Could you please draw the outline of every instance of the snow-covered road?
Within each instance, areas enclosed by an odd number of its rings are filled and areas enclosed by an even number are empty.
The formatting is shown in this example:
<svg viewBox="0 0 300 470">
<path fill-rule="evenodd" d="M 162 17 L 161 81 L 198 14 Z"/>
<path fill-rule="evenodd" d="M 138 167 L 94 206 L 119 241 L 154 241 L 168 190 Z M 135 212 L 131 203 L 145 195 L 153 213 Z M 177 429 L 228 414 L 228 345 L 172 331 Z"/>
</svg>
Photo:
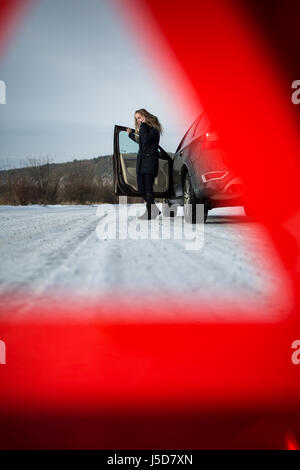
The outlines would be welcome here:
<svg viewBox="0 0 300 470">
<path fill-rule="evenodd" d="M 141 316 L 149 309 L 153 312 L 163 297 L 176 317 L 176 306 L 184 307 L 186 317 L 200 315 L 210 316 L 210 309 L 223 321 L 233 305 L 243 308 L 247 320 L 249 311 L 256 311 L 258 316 L 265 321 L 276 320 L 288 311 L 293 301 L 287 278 L 269 239 L 261 226 L 252 219 L 245 217 L 243 208 L 227 208 L 210 211 L 203 232 L 199 231 L 199 249 L 187 249 L 187 240 L 182 237 L 163 239 L 159 231 L 168 228 L 168 223 L 180 233 L 184 224 L 181 209 L 177 217 L 171 220 L 161 217 L 151 222 L 151 229 L 156 235 L 156 239 L 141 238 L 149 222 L 141 221 L 138 231 L 135 227 L 134 209 L 145 210 L 142 204 L 128 206 L 128 214 L 124 211 L 120 216 L 122 223 L 128 222 L 130 236 L 126 239 L 110 239 L 104 229 L 106 222 L 113 226 L 114 212 L 105 214 L 103 206 L 30 206 L 24 207 L 0 206 L 0 293 L 5 300 L 6 306 L 10 303 L 17 305 L 18 293 L 31 299 L 29 303 L 50 295 L 61 305 L 64 298 L 69 297 L 78 302 L 98 302 L 100 298 L 113 299 L 130 299 L 130 303 L 142 306 Z M 23 314 L 31 309 L 23 304 L 18 307 Z M 198 306 L 205 305 L 205 310 L 194 309 L 195 301 Z M 117 211 L 119 206 L 113 206 L 113 211 Z"/>
</svg>

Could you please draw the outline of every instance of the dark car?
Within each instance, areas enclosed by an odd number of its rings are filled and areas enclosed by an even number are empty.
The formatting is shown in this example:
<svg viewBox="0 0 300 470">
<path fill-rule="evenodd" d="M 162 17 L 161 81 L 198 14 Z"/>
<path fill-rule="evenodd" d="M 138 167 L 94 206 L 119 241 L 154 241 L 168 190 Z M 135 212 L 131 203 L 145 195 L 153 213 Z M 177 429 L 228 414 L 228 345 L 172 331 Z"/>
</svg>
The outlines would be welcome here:
<svg viewBox="0 0 300 470">
<path fill-rule="evenodd" d="M 244 205 L 245 188 L 241 179 L 230 169 L 225 152 L 222 147 L 217 133 L 212 129 L 206 112 L 203 112 L 192 124 L 181 141 L 175 153 L 172 157 L 159 146 L 159 172 L 154 184 L 154 194 L 156 198 L 163 198 L 163 216 L 176 217 L 177 206 L 183 206 L 185 220 L 190 223 L 206 222 L 208 210 L 219 207 Z M 125 127 L 115 125 L 114 138 L 114 179 L 115 191 L 116 195 L 139 196 L 136 179 L 136 157 L 139 145 L 128 137 Z M 197 211 L 197 206 L 202 209 Z"/>
</svg>

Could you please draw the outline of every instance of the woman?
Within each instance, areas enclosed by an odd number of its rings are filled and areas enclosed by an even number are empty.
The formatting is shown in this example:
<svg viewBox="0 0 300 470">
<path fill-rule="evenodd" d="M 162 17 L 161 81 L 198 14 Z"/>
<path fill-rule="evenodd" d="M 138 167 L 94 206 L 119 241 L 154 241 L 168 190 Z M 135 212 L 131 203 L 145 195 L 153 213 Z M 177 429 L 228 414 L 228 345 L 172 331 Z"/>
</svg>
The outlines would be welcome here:
<svg viewBox="0 0 300 470">
<path fill-rule="evenodd" d="M 129 128 L 127 128 L 127 133 L 131 139 L 139 143 L 139 148 L 137 156 L 136 172 L 138 189 L 142 196 L 146 202 L 146 212 L 138 218 L 148 220 L 156 218 L 161 212 L 155 204 L 153 189 L 154 179 L 158 175 L 159 165 L 159 153 L 158 148 L 162 127 L 157 117 L 148 112 L 146 109 L 140 109 L 135 112 L 134 118 L 135 122 L 135 133 Z"/>
</svg>

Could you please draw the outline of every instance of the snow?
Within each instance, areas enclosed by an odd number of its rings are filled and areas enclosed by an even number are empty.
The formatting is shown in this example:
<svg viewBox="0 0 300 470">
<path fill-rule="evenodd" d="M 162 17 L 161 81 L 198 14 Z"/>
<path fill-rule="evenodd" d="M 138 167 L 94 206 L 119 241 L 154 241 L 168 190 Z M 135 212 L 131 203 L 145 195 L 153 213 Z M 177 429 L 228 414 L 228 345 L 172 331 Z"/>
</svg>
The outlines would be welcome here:
<svg viewBox="0 0 300 470">
<path fill-rule="evenodd" d="M 174 220 L 161 217 L 150 223 L 152 232 L 156 234 L 156 239 L 139 238 L 148 228 L 148 221 L 140 221 L 140 231 L 132 230 L 136 222 L 135 211 L 144 212 L 144 204 L 130 204 L 127 213 L 121 213 L 122 223 L 127 223 L 136 238 L 118 239 L 102 238 L 104 222 L 113 225 L 114 221 L 113 213 L 118 211 L 118 205 L 111 205 L 113 212 L 104 214 L 105 205 L 75 206 L 0 206 L 0 255 L 1 259 L 0 280 L 0 292 L 7 308 L 10 304 L 15 307 L 16 315 L 24 317 L 38 304 L 45 307 L 50 297 L 53 306 L 61 310 L 67 298 L 71 299 L 80 315 L 85 315 L 83 306 L 96 304 L 103 299 L 117 302 L 126 317 L 126 306 L 140 308 L 142 319 L 159 319 L 164 305 L 168 305 L 168 317 L 169 321 L 191 320 L 215 319 L 221 321 L 236 320 L 231 306 L 239 307 L 238 321 L 277 321 L 287 315 L 293 304 L 293 295 L 288 279 L 270 240 L 262 226 L 245 215 L 242 207 L 216 209 L 209 212 L 208 221 L 199 231 L 200 249 L 194 250 L 187 249 L 187 239 L 162 239 L 160 230 L 168 229 L 168 224 L 179 232 L 184 225 L 181 208 Z"/>
</svg>

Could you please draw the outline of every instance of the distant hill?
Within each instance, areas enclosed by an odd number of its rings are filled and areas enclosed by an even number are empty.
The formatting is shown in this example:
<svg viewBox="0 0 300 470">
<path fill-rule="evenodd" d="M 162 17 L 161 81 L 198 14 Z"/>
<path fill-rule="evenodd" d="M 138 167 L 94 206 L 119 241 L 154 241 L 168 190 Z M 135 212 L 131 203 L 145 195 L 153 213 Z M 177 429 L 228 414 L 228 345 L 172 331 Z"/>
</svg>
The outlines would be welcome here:
<svg viewBox="0 0 300 470">
<path fill-rule="evenodd" d="M 118 197 L 114 194 L 113 173 L 113 159 L 112 155 L 105 155 L 90 159 L 78 160 L 76 159 L 71 162 L 57 163 L 52 163 L 45 158 L 37 159 L 28 159 L 28 165 L 22 168 L 18 168 L 6 170 L 0 170 L 0 204 L 26 205 L 27 204 L 45 204 L 68 203 L 83 204 L 103 202 L 114 203 L 118 203 Z M 140 202 L 140 198 L 128 198 L 128 202 Z"/>
<path fill-rule="evenodd" d="M 95 176 L 103 179 L 112 182 L 113 178 L 113 172 L 112 155 L 105 155 L 90 159 L 84 159 L 80 160 L 76 159 L 71 162 L 54 163 L 49 162 L 50 167 L 57 172 L 60 176 L 67 177 L 72 173 L 76 167 L 86 168 L 90 168 L 92 166 Z M 32 172 L 32 163 L 29 159 L 26 167 L 7 170 L 0 170 L 0 186 L 6 183 L 8 174 L 16 176 L 21 176 L 28 177 Z M 37 165 L 38 161 L 41 165 L 47 163 L 45 158 L 40 160 L 37 159 L 33 159 L 33 163 Z"/>
<path fill-rule="evenodd" d="M 87 160 L 75 160 L 71 162 L 59 163 L 52 163 L 44 159 L 36 159 L 28 160 L 28 164 L 26 167 L 0 171 L 0 204 L 39 204 L 72 203 L 117 202 L 117 196 L 114 195 L 113 186 L 113 170 L 112 155 L 106 155 Z"/>
</svg>

